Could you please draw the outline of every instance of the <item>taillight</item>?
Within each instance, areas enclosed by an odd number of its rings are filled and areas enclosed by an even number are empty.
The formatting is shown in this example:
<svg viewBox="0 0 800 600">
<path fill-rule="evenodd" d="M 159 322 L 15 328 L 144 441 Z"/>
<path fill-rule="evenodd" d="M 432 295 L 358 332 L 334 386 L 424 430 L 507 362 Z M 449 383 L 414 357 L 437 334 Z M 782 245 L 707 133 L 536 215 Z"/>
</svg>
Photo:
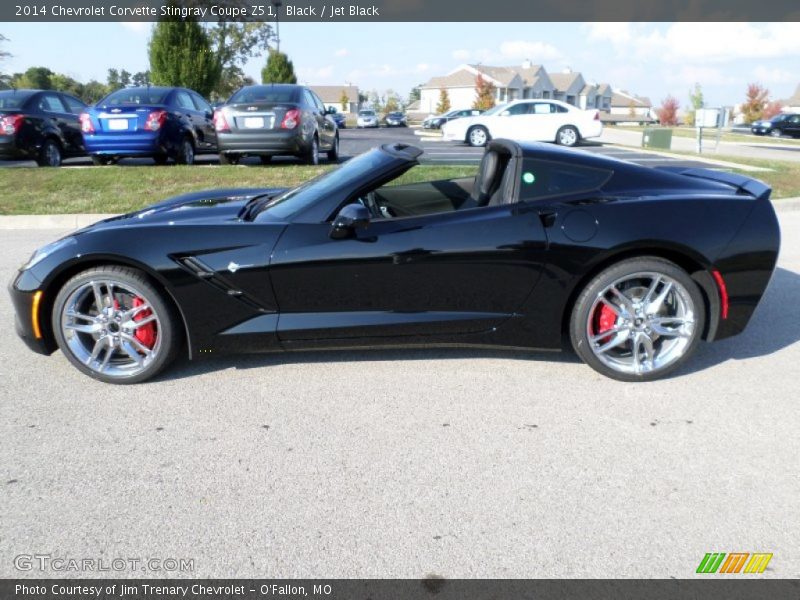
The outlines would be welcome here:
<svg viewBox="0 0 800 600">
<path fill-rule="evenodd" d="M 0 135 L 13 135 L 17 133 L 21 127 L 24 120 L 24 115 L 18 114 L 14 115 L 9 115 L 5 116 L 0 119 Z"/>
<path fill-rule="evenodd" d="M 81 126 L 81 131 L 84 133 L 94 133 L 95 129 L 91 120 L 91 116 L 87 113 L 81 113 L 79 117 L 80 122 Z"/>
<path fill-rule="evenodd" d="M 296 109 L 289 109 L 285 114 L 282 120 L 280 127 L 283 129 L 294 129 L 299 124 L 300 120 L 300 111 Z"/>
<path fill-rule="evenodd" d="M 721 273 L 717 270 L 713 270 L 712 273 L 718 287 L 720 298 L 720 311 L 722 319 L 727 319 L 729 310 L 729 298 L 727 288 Z"/>
<path fill-rule="evenodd" d="M 219 111 L 215 111 L 214 114 L 213 119 L 215 130 L 218 132 L 230 132 L 231 130 L 223 112 Z"/>
<path fill-rule="evenodd" d="M 148 114 L 147 119 L 145 123 L 144 129 L 150 131 L 157 131 L 163 126 L 166 121 L 167 117 L 167 112 L 163 110 L 159 110 L 157 111 L 153 111 Z"/>
</svg>

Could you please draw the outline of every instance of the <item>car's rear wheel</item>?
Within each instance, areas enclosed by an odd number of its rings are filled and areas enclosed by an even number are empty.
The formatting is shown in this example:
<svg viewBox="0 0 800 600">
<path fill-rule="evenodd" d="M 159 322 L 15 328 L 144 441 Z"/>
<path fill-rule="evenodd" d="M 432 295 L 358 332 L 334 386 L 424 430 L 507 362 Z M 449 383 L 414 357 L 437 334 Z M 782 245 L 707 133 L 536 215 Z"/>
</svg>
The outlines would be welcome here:
<svg viewBox="0 0 800 600">
<path fill-rule="evenodd" d="M 570 147 L 574 146 L 580 141 L 580 136 L 577 129 L 572 126 L 563 126 L 558 131 L 556 135 L 556 142 L 560 145 Z"/>
<path fill-rule="evenodd" d="M 470 146 L 475 147 L 482 147 L 486 145 L 491 138 L 487 129 L 482 126 L 476 126 L 471 128 L 470 128 L 467 134 L 467 141 Z"/>
<path fill-rule="evenodd" d="M 319 165 L 319 142 L 318 137 L 314 134 L 308 148 L 302 157 L 305 163 L 311 165 Z"/>
<path fill-rule="evenodd" d="M 177 164 L 186 165 L 190 165 L 194 164 L 195 158 L 195 151 L 193 141 L 187 137 L 182 140 L 175 158 Z"/>
<path fill-rule="evenodd" d="M 240 157 L 238 154 L 220 153 L 219 156 L 219 161 L 221 165 L 236 165 L 239 163 Z"/>
<path fill-rule="evenodd" d="M 700 340 L 705 322 L 705 305 L 698 287 L 687 273 L 672 262 L 656 257 L 644 257 L 625 260 L 607 268 L 590 281 L 576 301 L 570 320 L 570 338 L 575 351 L 590 366 L 602 374 L 621 381 L 649 381 L 663 377 L 681 366 L 695 350 Z"/>
<path fill-rule="evenodd" d="M 55 140 L 51 138 L 47 138 L 43 144 L 36 159 L 37 164 L 42 167 L 59 167 L 62 163 L 62 153 L 60 144 Z"/>
<path fill-rule="evenodd" d="M 332 147 L 327 153 L 327 157 L 329 161 L 334 162 L 338 161 L 339 155 L 339 137 L 337 134 L 334 139 Z"/>
<path fill-rule="evenodd" d="M 180 344 L 178 321 L 163 295 L 140 271 L 121 266 L 104 266 L 87 270 L 70 279 L 60 290 L 55 300 L 52 315 L 55 337 L 60 348 L 70 362 L 82 372 L 101 381 L 111 383 L 137 383 L 153 377 L 174 359 Z"/>
</svg>

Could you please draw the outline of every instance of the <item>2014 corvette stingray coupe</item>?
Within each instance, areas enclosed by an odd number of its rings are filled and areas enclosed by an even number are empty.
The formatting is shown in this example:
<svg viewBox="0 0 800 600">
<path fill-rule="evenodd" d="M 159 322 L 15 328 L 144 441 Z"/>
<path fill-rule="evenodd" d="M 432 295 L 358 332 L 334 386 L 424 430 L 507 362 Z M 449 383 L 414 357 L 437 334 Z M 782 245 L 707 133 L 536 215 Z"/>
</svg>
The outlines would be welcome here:
<svg viewBox="0 0 800 600">
<path fill-rule="evenodd" d="M 701 340 L 719 340 L 743 331 L 767 286 L 776 264 L 780 233 L 768 186 L 744 176 L 701 169 L 659 169 L 640 166 L 576 150 L 498 140 L 488 144 L 476 177 L 409 183 L 422 151 L 402 143 L 378 147 L 294 189 L 215 190 L 184 195 L 129 214 L 100 222 L 37 250 L 11 283 L 19 334 L 34 351 L 50 355 L 58 347 L 79 370 L 106 383 L 140 383 L 162 370 L 185 347 L 192 359 L 221 353 L 322 348 L 440 345 L 468 345 L 560 350 L 569 341 L 579 356 L 600 373 L 626 382 L 659 379 L 685 362 Z"/>
</svg>

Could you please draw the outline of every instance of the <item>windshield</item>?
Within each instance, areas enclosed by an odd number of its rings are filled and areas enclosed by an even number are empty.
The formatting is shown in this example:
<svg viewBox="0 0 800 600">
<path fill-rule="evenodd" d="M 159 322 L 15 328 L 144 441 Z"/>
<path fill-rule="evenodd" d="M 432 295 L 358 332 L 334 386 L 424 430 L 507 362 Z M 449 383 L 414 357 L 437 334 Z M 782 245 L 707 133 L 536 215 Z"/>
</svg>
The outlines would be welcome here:
<svg viewBox="0 0 800 600">
<path fill-rule="evenodd" d="M 278 220 L 286 219 L 314 203 L 316 200 L 348 183 L 366 178 L 372 170 L 385 163 L 386 158 L 382 154 L 380 150 L 376 149 L 360 155 L 348 161 L 341 166 L 317 177 L 302 185 L 269 200 L 261 206 L 256 215 L 264 213 Z"/>
<path fill-rule="evenodd" d="M 16 109 L 21 108 L 24 103 L 29 99 L 33 92 L 10 90 L 0 91 L 0 109 Z"/>
<path fill-rule="evenodd" d="M 361 116 L 375 116 L 375 112 L 373 111 L 362 111 L 358 114 Z"/>
<path fill-rule="evenodd" d="M 771 121 L 773 123 L 781 122 L 782 121 L 789 117 L 791 115 L 781 114 L 783 115 L 778 115 L 772 118 Z"/>
<path fill-rule="evenodd" d="M 482 113 L 482 116 L 490 116 L 496 114 L 505 110 L 508 105 L 508 103 L 504 103 L 506 104 L 501 104 Z"/>
<path fill-rule="evenodd" d="M 229 100 L 229 104 L 262 102 L 279 103 L 292 103 L 297 101 L 297 92 L 299 88 L 284 86 L 253 86 L 244 88 L 235 93 Z"/>
<path fill-rule="evenodd" d="M 105 105 L 144 104 L 144 105 L 155 104 L 164 104 L 170 89 L 160 88 L 130 88 L 116 91 L 109 95 L 98 104 Z"/>
</svg>

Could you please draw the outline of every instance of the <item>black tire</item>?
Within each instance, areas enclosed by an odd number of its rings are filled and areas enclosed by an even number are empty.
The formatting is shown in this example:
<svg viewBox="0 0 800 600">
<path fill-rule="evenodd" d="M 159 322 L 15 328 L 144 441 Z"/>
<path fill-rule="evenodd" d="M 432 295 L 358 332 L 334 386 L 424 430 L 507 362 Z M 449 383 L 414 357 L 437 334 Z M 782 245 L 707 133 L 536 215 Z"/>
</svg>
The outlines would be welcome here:
<svg viewBox="0 0 800 600">
<path fill-rule="evenodd" d="M 151 378 L 160 372 L 174 360 L 181 346 L 182 336 L 181 321 L 162 291 L 156 288 L 140 270 L 114 265 L 108 265 L 89 269 L 78 274 L 67 281 L 57 294 L 52 311 L 53 330 L 59 347 L 70 362 L 83 373 L 100 381 L 118 384 L 130 384 L 139 383 Z M 118 282 L 120 286 L 130 286 L 136 289 L 158 316 L 158 335 L 160 339 L 157 354 L 140 372 L 129 376 L 109 376 L 89 367 L 74 354 L 64 334 L 62 319 L 65 304 L 74 292 L 89 282 L 98 280 L 107 280 Z"/>
<path fill-rule="evenodd" d="M 578 131 L 574 126 L 567 125 L 561 127 L 556 134 L 555 142 L 559 145 L 567 147 L 572 147 L 578 144 L 580 140 L 580 135 Z"/>
<path fill-rule="evenodd" d="M 186 136 L 182 141 L 175 157 L 175 163 L 182 165 L 192 165 L 195 161 L 195 150 L 194 145 L 190 137 Z"/>
<path fill-rule="evenodd" d="M 312 165 L 319 165 L 319 140 L 316 134 L 312 137 L 311 142 L 301 158 L 305 164 Z"/>
<path fill-rule="evenodd" d="M 61 147 L 58 141 L 52 138 L 47 138 L 40 149 L 36 159 L 37 164 L 41 167 L 59 167 L 62 163 L 62 152 Z"/>
<path fill-rule="evenodd" d="M 569 326 L 570 340 L 575 351 L 582 360 L 599 373 L 616 380 L 630 382 L 655 380 L 666 376 L 682 366 L 694 352 L 700 341 L 705 324 L 706 308 L 702 295 L 697 285 L 688 273 L 672 262 L 658 257 L 638 257 L 625 260 L 610 266 L 593 278 L 585 287 L 578 297 L 572 310 Z M 635 373 L 624 372 L 608 365 L 601 360 L 592 348 L 589 338 L 589 328 L 595 316 L 590 317 L 591 310 L 599 308 L 596 302 L 600 296 L 609 286 L 626 277 L 634 278 L 643 273 L 655 273 L 681 285 L 691 303 L 692 319 L 693 327 L 690 335 L 676 339 L 684 339 L 688 340 L 673 361 L 648 371 Z M 656 335 L 652 344 L 657 343 L 660 338 L 647 328 L 648 337 Z M 623 354 L 629 342 L 627 341 L 617 347 Z M 660 344 L 672 339 L 672 337 L 664 337 Z M 596 343 L 603 345 L 611 336 Z M 635 318 L 636 322 L 644 320 Z M 613 325 L 617 327 L 618 320 Z"/>
<path fill-rule="evenodd" d="M 110 157 L 104 156 L 91 156 L 91 159 L 94 166 L 105 166 L 111 164 L 112 160 Z"/>
<path fill-rule="evenodd" d="M 339 137 L 340 136 L 336 135 L 332 147 L 327 153 L 327 157 L 328 161 L 333 162 L 337 162 L 339 157 Z"/>
<path fill-rule="evenodd" d="M 159 153 L 153 156 L 153 160 L 157 165 L 162 166 L 167 164 L 169 159 L 168 155 Z"/>
<path fill-rule="evenodd" d="M 274 158 L 270 155 L 260 155 L 259 158 L 262 165 L 268 165 L 272 162 L 272 158 Z"/>
<path fill-rule="evenodd" d="M 480 125 L 471 127 L 467 132 L 466 137 L 466 142 L 473 147 L 483 147 L 492 139 L 486 127 Z"/>
<path fill-rule="evenodd" d="M 232 154 L 220 153 L 219 156 L 219 161 L 221 165 L 238 165 L 240 158 L 240 156 L 236 154 Z"/>
</svg>

